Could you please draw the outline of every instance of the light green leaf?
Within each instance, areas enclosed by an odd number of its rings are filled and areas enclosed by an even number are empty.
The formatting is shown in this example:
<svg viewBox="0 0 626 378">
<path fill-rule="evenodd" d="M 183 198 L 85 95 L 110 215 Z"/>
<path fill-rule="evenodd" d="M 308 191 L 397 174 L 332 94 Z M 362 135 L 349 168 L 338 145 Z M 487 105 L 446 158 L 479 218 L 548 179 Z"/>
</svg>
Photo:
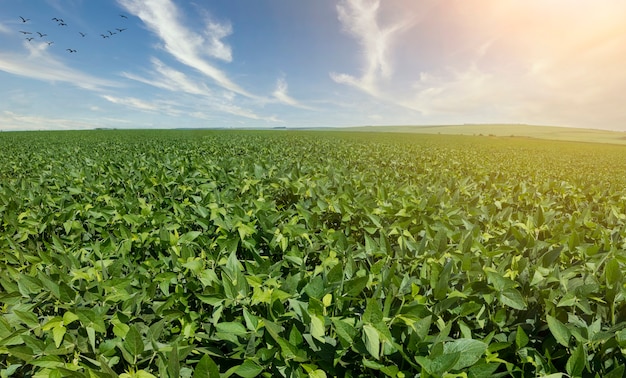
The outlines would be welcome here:
<svg viewBox="0 0 626 378">
<path fill-rule="evenodd" d="M 363 340 L 365 344 L 367 351 L 376 359 L 380 359 L 380 339 L 379 335 L 378 330 L 369 324 L 365 324 L 363 327 Z"/>
<path fill-rule="evenodd" d="M 325 340 L 325 331 L 324 320 L 323 316 L 317 315 L 311 315 L 311 321 L 310 328 L 311 336 L 319 341 L 324 342 Z"/>
<path fill-rule="evenodd" d="M 326 373 L 322 370 L 321 369 L 317 369 L 308 373 L 309 377 L 310 378 L 327 378 L 327 377 Z"/>
<path fill-rule="evenodd" d="M 53 328 L 53 337 L 55 344 L 56 347 L 59 348 L 63 340 L 64 336 L 66 332 L 66 327 L 62 326 L 64 325 L 59 324 Z"/>
</svg>

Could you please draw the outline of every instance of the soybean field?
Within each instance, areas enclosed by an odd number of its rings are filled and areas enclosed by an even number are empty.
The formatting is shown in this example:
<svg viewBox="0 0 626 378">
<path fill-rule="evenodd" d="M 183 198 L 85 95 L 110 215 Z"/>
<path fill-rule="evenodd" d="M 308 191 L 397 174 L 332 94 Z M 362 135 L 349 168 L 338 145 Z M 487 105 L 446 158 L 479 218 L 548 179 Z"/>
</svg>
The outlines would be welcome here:
<svg viewBox="0 0 626 378">
<path fill-rule="evenodd" d="M 626 146 L 502 137 L 323 131 L 144 130 L 81 131 L 0 133 L 0 377 L 373 377 L 623 377 L 626 364 Z"/>
</svg>

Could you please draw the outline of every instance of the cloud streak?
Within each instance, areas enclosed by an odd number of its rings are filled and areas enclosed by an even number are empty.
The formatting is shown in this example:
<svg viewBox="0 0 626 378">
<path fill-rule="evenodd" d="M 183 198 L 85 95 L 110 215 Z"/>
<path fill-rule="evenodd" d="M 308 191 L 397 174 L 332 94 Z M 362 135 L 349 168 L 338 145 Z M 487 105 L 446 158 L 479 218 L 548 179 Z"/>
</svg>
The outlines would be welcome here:
<svg viewBox="0 0 626 378">
<path fill-rule="evenodd" d="M 154 70 L 150 79 L 126 72 L 122 73 L 122 76 L 148 85 L 175 92 L 182 92 L 190 94 L 208 96 L 213 92 L 203 83 L 191 80 L 189 77 L 182 72 L 169 67 L 157 58 L 152 58 L 151 60 Z"/>
<path fill-rule="evenodd" d="M 337 6 L 338 18 L 345 31 L 356 38 L 362 50 L 363 58 L 363 71 L 361 77 L 345 74 L 331 73 L 331 78 L 338 83 L 351 85 L 371 95 L 379 96 L 378 80 L 387 79 L 392 76 L 392 65 L 390 61 L 390 47 L 395 36 L 412 24 L 407 20 L 396 21 L 382 27 L 379 23 L 379 13 L 381 5 L 379 0 L 344 0 Z"/>
<path fill-rule="evenodd" d="M 309 110 L 313 110 L 313 108 L 305 105 L 301 103 L 297 100 L 291 97 L 288 93 L 288 85 L 285 78 L 282 77 L 277 80 L 275 89 L 273 93 L 272 92 L 273 97 L 281 103 L 294 107 Z"/>
<path fill-rule="evenodd" d="M 99 120 L 79 120 L 74 118 L 70 119 L 28 115 L 21 114 L 10 111 L 3 111 L 0 115 L 0 119 L 1 129 L 9 131 L 28 130 L 68 130 L 91 129 L 103 126 Z"/>
<path fill-rule="evenodd" d="M 179 10 L 171 0 L 118 0 L 118 3 L 128 11 L 141 19 L 149 30 L 156 34 L 163 43 L 163 49 L 181 63 L 198 71 L 210 78 L 220 87 L 249 98 L 256 98 L 256 96 L 244 89 L 229 78 L 226 73 L 219 69 L 206 58 L 210 57 L 228 61 L 232 60 L 230 49 L 221 40 L 232 32 L 231 26 L 214 23 L 208 23 L 203 34 L 199 34 L 184 25 Z"/>
<path fill-rule="evenodd" d="M 89 90 L 98 91 L 108 87 L 120 87 L 120 83 L 99 78 L 67 66 L 64 62 L 56 58 L 47 52 L 48 45 L 44 42 L 38 43 L 25 43 L 23 44 L 27 51 L 27 54 L 13 53 L 0 53 L 0 70 L 16 75 L 49 82 L 65 82 L 80 88 Z"/>
</svg>

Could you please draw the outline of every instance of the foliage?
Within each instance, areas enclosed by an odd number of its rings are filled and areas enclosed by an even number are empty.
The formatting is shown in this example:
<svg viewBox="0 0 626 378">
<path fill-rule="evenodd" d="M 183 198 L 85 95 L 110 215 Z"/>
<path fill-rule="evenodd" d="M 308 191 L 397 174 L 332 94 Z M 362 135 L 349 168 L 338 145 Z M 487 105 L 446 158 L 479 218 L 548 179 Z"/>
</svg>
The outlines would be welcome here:
<svg viewBox="0 0 626 378">
<path fill-rule="evenodd" d="M 626 343 L 624 280 L 626 228 L 623 148 L 519 139 L 352 133 L 199 131 L 90 131 L 86 132 L 0 133 L 0 376 L 66 377 L 228 377 L 283 376 L 287 377 L 370 376 L 410 377 L 587 376 L 620 377 L 624 374 Z"/>
</svg>

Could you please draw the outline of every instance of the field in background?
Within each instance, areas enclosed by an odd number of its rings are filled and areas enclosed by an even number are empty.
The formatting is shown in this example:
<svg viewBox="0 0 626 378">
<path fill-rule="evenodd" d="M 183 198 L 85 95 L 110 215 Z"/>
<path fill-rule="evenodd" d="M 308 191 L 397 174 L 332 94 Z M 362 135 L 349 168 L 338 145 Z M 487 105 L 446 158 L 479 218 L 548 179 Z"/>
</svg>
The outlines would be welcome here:
<svg viewBox="0 0 626 378">
<path fill-rule="evenodd" d="M 506 137 L 522 137 L 555 140 L 585 142 L 619 144 L 626 144 L 626 133 L 615 131 L 561 127 L 505 124 L 469 124 L 465 125 L 418 126 L 373 126 L 349 128 L 350 131 L 381 132 L 416 133 L 435 134 L 458 135 L 476 135 Z"/>
<path fill-rule="evenodd" d="M 74 132 L 20 132 L 0 134 L 0 365 L 2 376 L 111 377 L 325 377 L 330 376 L 449 377 L 624 376 L 626 361 L 626 212 L 626 157 L 624 146 L 505 137 L 318 131 L 103 130 Z"/>
</svg>

